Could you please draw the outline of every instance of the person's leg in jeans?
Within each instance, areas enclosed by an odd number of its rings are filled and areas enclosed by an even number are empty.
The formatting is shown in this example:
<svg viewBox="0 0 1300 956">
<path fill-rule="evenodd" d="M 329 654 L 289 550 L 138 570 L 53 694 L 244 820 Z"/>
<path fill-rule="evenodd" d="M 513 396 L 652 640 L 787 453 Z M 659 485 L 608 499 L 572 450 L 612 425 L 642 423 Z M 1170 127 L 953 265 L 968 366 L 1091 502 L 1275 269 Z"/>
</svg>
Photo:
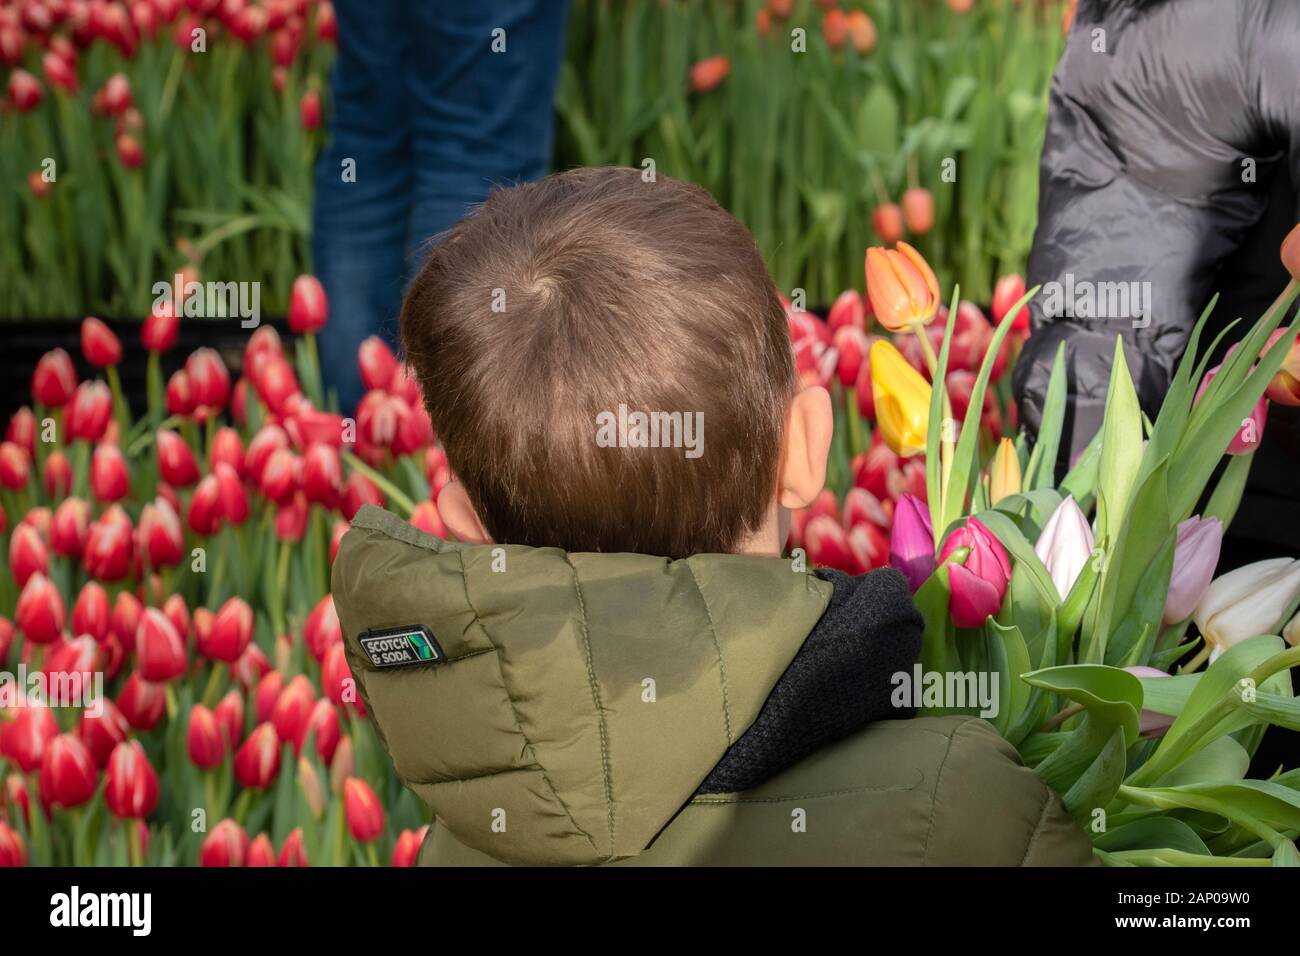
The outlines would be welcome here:
<svg viewBox="0 0 1300 956">
<path fill-rule="evenodd" d="M 333 107 L 330 139 L 316 166 L 313 237 L 314 270 L 324 285 L 330 304 L 330 319 L 318 342 L 325 387 L 336 391 L 342 413 L 350 416 L 362 394 L 356 359 L 358 344 L 370 334 L 384 334 L 392 340 L 403 287 L 412 195 L 410 111 L 403 80 L 403 64 L 411 39 L 409 9 L 404 0 L 335 0 L 338 25 L 338 54 L 332 77 Z M 355 182 L 344 177 L 346 159 L 355 162 Z M 437 56 L 425 47 L 419 56 Z"/>
<path fill-rule="evenodd" d="M 493 185 L 540 178 L 548 172 L 552 159 L 554 94 L 564 48 L 567 0 L 457 0 L 441 3 L 424 3 L 412 2 L 416 43 L 407 59 L 408 85 L 412 106 L 415 193 L 410 238 L 412 265 L 418 269 L 426 243 L 465 215 L 473 205 L 483 201 Z M 497 47 L 504 43 L 504 51 L 494 52 L 494 32 L 499 29 Z"/>
</svg>

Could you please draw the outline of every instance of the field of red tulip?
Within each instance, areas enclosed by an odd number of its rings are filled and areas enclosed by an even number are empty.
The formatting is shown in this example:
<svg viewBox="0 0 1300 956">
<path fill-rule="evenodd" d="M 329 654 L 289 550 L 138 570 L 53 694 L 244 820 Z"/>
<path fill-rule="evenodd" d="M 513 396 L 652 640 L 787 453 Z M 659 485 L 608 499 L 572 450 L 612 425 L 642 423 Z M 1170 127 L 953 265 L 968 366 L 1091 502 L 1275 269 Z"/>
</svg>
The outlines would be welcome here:
<svg viewBox="0 0 1300 956">
<path fill-rule="evenodd" d="M 383 343 L 368 340 L 357 357 L 369 392 L 351 420 L 324 409 L 315 368 L 313 335 L 325 321 L 327 304 L 316 280 L 302 276 L 295 284 L 289 324 L 299 335 L 292 359 L 269 326 L 251 333 L 236 382 L 214 352 L 199 348 L 162 384 L 159 358 L 175 345 L 179 324 L 170 306 L 152 313 L 139 329 L 155 383 L 148 408 L 134 419 L 118 389 L 115 369 L 125 347 L 103 323 L 88 317 L 82 325 L 82 356 L 105 377 L 78 382 L 70 356 L 58 349 L 45 355 L 32 374 L 32 404 L 13 415 L 0 448 L 0 495 L 10 568 L 0 579 L 0 863 L 270 865 L 411 863 L 425 817 L 413 796 L 400 790 L 367 722 L 348 672 L 327 581 L 331 558 L 349 517 L 365 502 L 396 507 L 433 532 L 442 530 L 429 496 L 448 476 L 415 387 Z"/>
<path fill-rule="evenodd" d="M 700 183 L 752 230 L 779 285 L 823 304 L 857 281 L 863 247 L 906 237 L 925 254 L 945 281 L 959 281 L 973 300 L 988 303 L 996 275 L 1021 269 L 1034 231 L 1038 159 L 1045 121 L 1044 91 L 1062 44 L 1060 0 L 843 0 L 630 0 L 572 0 L 567 53 L 559 81 L 556 166 L 655 163 L 659 172 Z M 151 306 L 153 282 L 176 275 L 258 283 L 266 314 L 283 315 L 294 276 L 311 270 L 309 241 L 313 162 L 323 141 L 322 120 L 337 28 L 330 0 L 0 0 L 0 133 L 0 258 L 12 268 L 0 289 L 0 318 L 143 315 Z"/>
</svg>

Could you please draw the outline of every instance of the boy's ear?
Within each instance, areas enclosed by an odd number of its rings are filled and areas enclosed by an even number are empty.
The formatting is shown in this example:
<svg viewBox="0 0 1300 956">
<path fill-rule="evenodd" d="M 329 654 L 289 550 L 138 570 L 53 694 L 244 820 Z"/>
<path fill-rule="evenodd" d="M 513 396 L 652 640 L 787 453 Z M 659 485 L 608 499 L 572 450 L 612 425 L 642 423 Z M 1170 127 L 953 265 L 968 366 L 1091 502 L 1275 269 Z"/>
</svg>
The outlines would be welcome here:
<svg viewBox="0 0 1300 956">
<path fill-rule="evenodd" d="M 443 487 L 436 501 L 437 510 L 452 537 L 458 541 L 471 544 L 490 544 L 494 542 L 483 526 L 460 480 L 451 480 Z"/>
<path fill-rule="evenodd" d="M 781 506 L 788 509 L 804 508 L 812 502 L 825 486 L 826 469 L 834 422 L 831 400 L 828 391 L 820 386 L 809 386 L 796 394 L 790 404 L 787 415 L 784 447 L 778 482 L 778 501 Z"/>
</svg>

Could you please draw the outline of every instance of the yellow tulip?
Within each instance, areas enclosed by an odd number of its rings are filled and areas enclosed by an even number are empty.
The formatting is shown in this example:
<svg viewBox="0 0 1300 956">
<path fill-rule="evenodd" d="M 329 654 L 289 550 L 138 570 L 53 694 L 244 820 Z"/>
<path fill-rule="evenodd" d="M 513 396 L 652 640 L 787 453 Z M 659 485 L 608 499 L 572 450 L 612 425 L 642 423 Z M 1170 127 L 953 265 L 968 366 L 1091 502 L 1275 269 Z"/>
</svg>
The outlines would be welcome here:
<svg viewBox="0 0 1300 956">
<path fill-rule="evenodd" d="M 990 465 L 989 474 L 990 505 L 995 505 L 1002 499 L 1008 496 L 1020 493 L 1022 489 L 1022 477 L 1019 459 L 1013 442 L 1004 436 L 1001 440 Z"/>
<path fill-rule="evenodd" d="M 872 344 L 870 352 L 870 374 L 877 423 L 888 446 L 901 457 L 911 457 L 925 450 L 927 436 L 931 387 L 924 377 L 911 366 L 891 343 L 883 339 L 879 339 Z"/>
</svg>

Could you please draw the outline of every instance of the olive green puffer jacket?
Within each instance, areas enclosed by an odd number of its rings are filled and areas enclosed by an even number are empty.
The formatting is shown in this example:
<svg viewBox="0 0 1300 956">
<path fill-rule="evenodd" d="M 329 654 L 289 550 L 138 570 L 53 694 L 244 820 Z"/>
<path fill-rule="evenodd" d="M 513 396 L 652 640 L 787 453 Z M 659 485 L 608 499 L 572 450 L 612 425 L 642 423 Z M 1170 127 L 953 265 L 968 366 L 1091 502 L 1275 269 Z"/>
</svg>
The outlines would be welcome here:
<svg viewBox="0 0 1300 956">
<path fill-rule="evenodd" d="M 569 554 L 557 549 L 463 545 L 441 541 L 378 509 L 365 507 L 341 542 L 333 573 L 333 592 L 352 673 L 397 772 L 435 815 L 419 861 L 429 865 L 555 864 L 732 865 L 1072 865 L 1092 862 L 1091 845 L 1053 794 L 984 720 L 972 717 L 887 720 L 868 724 L 741 794 L 698 793 L 702 781 L 749 726 L 825 609 L 833 586 L 783 560 L 734 555 L 702 555 L 678 561 L 633 554 Z"/>
</svg>

